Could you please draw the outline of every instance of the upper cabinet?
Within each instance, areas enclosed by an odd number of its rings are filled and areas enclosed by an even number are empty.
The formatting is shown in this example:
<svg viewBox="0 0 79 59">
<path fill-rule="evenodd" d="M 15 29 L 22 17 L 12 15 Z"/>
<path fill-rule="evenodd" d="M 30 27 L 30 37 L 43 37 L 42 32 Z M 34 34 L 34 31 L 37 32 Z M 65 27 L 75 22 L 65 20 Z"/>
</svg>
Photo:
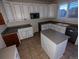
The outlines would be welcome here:
<svg viewBox="0 0 79 59">
<path fill-rule="evenodd" d="M 49 12 L 49 17 L 53 17 L 52 18 L 56 17 L 57 11 L 57 5 L 55 4 L 50 4 L 49 7 L 50 11 Z"/>
<path fill-rule="evenodd" d="M 17 21 L 21 21 L 22 19 L 21 7 L 22 6 L 18 4 L 14 4 L 13 6 L 14 10 L 15 20 Z"/>
<path fill-rule="evenodd" d="M 4 3 L 4 8 L 5 6 L 6 13 L 8 20 L 8 22 L 23 21 L 26 20 L 30 20 L 30 13 L 39 13 L 40 14 L 40 18 L 47 18 L 51 17 L 51 18 L 55 17 L 55 13 L 56 9 L 55 3 L 54 5 L 52 4 L 41 4 L 29 3 L 25 3 L 11 2 L 7 2 L 9 3 Z"/>
<path fill-rule="evenodd" d="M 0 12 L 0 25 L 1 25 L 5 24 L 2 14 Z"/>
<path fill-rule="evenodd" d="M 25 20 L 29 20 L 30 18 L 30 17 L 29 13 L 30 15 L 29 6 L 25 4 L 24 5 L 23 4 L 21 8 L 22 16 L 24 19 Z"/>
<path fill-rule="evenodd" d="M 8 22 L 13 22 L 14 20 L 14 16 L 11 8 L 12 8 L 9 3 L 5 3 L 4 6 L 6 13 L 8 20 Z"/>
</svg>

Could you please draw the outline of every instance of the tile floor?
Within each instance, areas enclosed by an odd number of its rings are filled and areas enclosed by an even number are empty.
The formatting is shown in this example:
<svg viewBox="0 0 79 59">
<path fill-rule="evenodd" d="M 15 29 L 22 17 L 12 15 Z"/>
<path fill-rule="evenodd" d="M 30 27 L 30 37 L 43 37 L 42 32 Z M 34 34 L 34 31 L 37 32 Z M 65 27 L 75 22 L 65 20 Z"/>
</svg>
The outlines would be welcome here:
<svg viewBox="0 0 79 59">
<path fill-rule="evenodd" d="M 34 37 L 22 40 L 21 44 L 18 48 L 18 49 L 21 59 L 50 59 L 44 51 L 41 46 L 40 36 L 37 32 L 34 36 Z M 60 59 L 78 59 L 78 47 L 70 43 L 68 43 L 67 46 L 66 50 L 62 58 Z"/>
</svg>

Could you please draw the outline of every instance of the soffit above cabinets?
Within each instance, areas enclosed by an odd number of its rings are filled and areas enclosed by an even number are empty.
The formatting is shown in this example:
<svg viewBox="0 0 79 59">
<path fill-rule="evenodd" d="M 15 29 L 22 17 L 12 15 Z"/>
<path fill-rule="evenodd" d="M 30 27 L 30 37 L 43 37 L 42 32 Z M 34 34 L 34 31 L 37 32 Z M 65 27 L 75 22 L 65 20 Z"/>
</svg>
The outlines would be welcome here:
<svg viewBox="0 0 79 59">
<path fill-rule="evenodd" d="M 6 0 L 9 1 L 17 2 L 21 2 L 32 3 L 47 3 L 48 4 L 57 3 L 57 0 Z"/>
</svg>

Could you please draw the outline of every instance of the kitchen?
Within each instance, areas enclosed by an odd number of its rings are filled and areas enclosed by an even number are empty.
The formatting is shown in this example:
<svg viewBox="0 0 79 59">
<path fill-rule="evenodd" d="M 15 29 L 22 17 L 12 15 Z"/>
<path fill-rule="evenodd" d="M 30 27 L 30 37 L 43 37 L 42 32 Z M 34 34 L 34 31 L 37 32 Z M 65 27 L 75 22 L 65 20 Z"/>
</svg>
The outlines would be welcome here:
<svg viewBox="0 0 79 59">
<path fill-rule="evenodd" d="M 0 3 L 0 11 L 3 17 L 4 21 L 2 21 L 2 24 L 5 24 L 0 26 L 1 29 L 0 30 L 1 34 L 2 32 L 0 39 L 1 37 L 0 42 L 0 47 L 2 48 L 14 45 L 15 43 L 17 46 L 17 47 L 21 45 L 22 43 L 21 41 L 25 40 L 23 39 L 28 39 L 33 38 L 34 35 L 35 37 L 35 33 L 40 32 L 43 30 L 48 30 L 49 28 L 53 28 L 52 29 L 62 33 L 71 37 L 68 39 L 70 39 L 69 43 L 70 42 L 75 45 L 77 43 L 78 27 L 78 19 L 77 17 L 71 18 L 66 18 L 67 16 L 63 18 L 59 18 L 58 14 L 59 10 L 58 12 L 58 7 L 60 3 L 58 3 L 58 1 L 53 0 L 55 1 L 48 0 L 44 1 L 46 0 L 40 1 L 42 0 L 38 1 L 40 0 L 35 1 L 37 0 L 31 1 L 32 0 L 27 1 L 29 0 L 24 1 L 26 0 L 2 0 Z M 11 34 L 10 36 L 8 35 Z"/>
</svg>

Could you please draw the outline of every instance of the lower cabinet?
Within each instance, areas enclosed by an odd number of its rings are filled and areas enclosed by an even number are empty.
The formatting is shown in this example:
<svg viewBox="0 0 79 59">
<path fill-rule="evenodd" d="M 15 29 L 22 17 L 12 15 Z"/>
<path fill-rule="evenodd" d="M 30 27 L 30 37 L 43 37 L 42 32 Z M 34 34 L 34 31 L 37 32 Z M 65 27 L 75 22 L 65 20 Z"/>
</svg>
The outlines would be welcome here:
<svg viewBox="0 0 79 59">
<path fill-rule="evenodd" d="M 46 36 L 42 34 L 41 35 L 41 43 L 42 47 L 46 53 L 49 57 L 51 59 L 60 59 L 63 55 L 64 54 L 67 43 L 67 40 L 64 41 L 59 44 L 56 44 Z"/>
<path fill-rule="evenodd" d="M 7 34 L 2 36 L 5 43 L 7 47 L 10 46 L 14 45 L 19 46 L 20 42 L 18 38 L 17 33 L 10 33 L 12 34 Z"/>
<path fill-rule="evenodd" d="M 52 29 L 65 34 L 66 28 L 67 27 L 56 25 L 57 24 L 52 24 L 48 23 L 50 24 L 43 24 L 41 27 L 42 30 L 51 29 Z"/>
<path fill-rule="evenodd" d="M 28 38 L 33 36 L 33 28 L 31 27 L 26 28 L 18 29 L 18 36 L 20 40 Z"/>
<path fill-rule="evenodd" d="M 45 30 L 49 28 L 49 24 L 46 24 L 42 25 L 42 30 Z"/>
</svg>

